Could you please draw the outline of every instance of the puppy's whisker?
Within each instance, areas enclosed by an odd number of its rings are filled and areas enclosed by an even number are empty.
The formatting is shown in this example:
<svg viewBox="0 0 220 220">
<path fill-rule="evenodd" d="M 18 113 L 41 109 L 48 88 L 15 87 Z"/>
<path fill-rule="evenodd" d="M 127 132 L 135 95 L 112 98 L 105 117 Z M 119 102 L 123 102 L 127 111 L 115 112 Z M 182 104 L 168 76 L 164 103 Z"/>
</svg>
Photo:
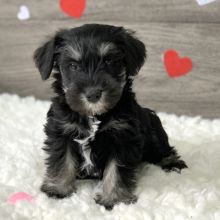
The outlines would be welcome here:
<svg viewBox="0 0 220 220">
<path fill-rule="evenodd" d="M 68 88 L 67 87 L 63 87 L 63 91 L 66 93 L 68 90 Z"/>
<path fill-rule="evenodd" d="M 81 95 L 81 97 L 80 98 L 88 112 L 91 112 L 92 115 L 100 114 L 101 113 L 105 111 L 106 111 L 107 107 L 107 105 L 105 101 L 105 93 L 103 93 L 100 99 L 100 100 L 95 103 L 92 103 L 88 101 L 85 95 Z"/>
</svg>

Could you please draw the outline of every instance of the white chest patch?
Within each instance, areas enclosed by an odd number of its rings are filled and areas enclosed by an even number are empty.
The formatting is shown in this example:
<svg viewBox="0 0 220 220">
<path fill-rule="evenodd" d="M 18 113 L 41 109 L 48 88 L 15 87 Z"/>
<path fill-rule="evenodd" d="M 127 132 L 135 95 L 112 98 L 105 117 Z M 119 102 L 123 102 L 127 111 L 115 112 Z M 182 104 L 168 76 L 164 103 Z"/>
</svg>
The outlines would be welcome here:
<svg viewBox="0 0 220 220">
<path fill-rule="evenodd" d="M 97 132 L 99 125 L 102 122 L 93 117 L 89 117 L 89 121 L 90 127 L 89 136 L 83 139 L 74 139 L 74 141 L 78 142 L 80 144 L 82 152 L 82 156 L 84 157 L 84 163 L 81 168 L 81 170 L 86 170 L 89 175 L 92 172 L 93 164 L 90 157 L 91 153 L 91 149 L 89 145 L 89 141 L 90 141 L 94 140 L 96 132 Z"/>
</svg>

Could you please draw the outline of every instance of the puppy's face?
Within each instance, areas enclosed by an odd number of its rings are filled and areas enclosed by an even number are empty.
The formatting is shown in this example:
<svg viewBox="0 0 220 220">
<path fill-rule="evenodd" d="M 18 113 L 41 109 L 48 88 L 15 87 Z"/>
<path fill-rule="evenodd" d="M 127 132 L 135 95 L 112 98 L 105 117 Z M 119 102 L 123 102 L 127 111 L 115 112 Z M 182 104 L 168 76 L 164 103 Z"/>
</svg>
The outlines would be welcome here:
<svg viewBox="0 0 220 220">
<path fill-rule="evenodd" d="M 113 108 L 117 103 L 121 96 L 128 77 L 137 73 L 144 61 L 145 55 L 145 48 L 142 42 L 135 38 L 123 28 L 105 25 L 92 24 L 68 30 L 64 30 L 59 32 L 49 41 L 40 48 L 36 50 L 34 57 L 36 65 L 40 71 L 42 78 L 47 79 L 54 67 L 60 74 L 62 88 L 67 102 L 71 109 L 82 114 L 95 115 L 104 113 Z"/>
<path fill-rule="evenodd" d="M 113 108 L 120 98 L 126 81 L 125 65 L 123 61 L 123 54 L 114 43 L 95 39 L 87 39 L 80 35 L 80 41 L 74 43 L 75 39 L 59 48 L 59 54 L 57 64 L 62 77 L 62 84 L 65 94 L 66 100 L 70 107 L 75 111 L 90 115 L 101 114 L 107 111 L 108 109 Z"/>
</svg>

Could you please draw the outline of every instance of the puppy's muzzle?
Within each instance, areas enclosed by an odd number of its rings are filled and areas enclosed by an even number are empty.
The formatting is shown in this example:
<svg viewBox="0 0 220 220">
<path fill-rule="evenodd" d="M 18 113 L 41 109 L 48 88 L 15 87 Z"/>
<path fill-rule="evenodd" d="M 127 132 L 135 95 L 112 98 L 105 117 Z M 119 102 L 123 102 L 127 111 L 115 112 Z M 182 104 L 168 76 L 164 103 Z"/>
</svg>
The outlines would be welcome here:
<svg viewBox="0 0 220 220">
<path fill-rule="evenodd" d="M 99 101 L 102 95 L 102 90 L 97 88 L 89 88 L 91 89 L 87 89 L 86 94 L 85 93 L 86 99 L 89 101 L 87 102 L 95 103 Z"/>
</svg>

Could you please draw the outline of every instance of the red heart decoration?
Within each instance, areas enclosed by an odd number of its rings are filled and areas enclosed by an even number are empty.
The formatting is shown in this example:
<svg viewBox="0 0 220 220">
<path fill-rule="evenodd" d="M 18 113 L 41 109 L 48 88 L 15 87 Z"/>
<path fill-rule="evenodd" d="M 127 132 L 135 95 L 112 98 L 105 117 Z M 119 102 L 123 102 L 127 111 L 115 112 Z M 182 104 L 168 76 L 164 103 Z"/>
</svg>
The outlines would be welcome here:
<svg viewBox="0 0 220 220">
<path fill-rule="evenodd" d="M 60 8 L 61 8 L 63 12 L 72 17 L 76 18 L 80 18 L 84 10 L 85 6 L 86 0 L 60 0 Z"/>
<path fill-rule="evenodd" d="M 192 68 L 192 62 L 190 58 L 186 57 L 180 58 L 175 50 L 168 50 L 164 52 L 164 58 L 163 60 L 165 68 L 167 72 L 170 77 L 178 77 L 187 74 Z"/>
</svg>

